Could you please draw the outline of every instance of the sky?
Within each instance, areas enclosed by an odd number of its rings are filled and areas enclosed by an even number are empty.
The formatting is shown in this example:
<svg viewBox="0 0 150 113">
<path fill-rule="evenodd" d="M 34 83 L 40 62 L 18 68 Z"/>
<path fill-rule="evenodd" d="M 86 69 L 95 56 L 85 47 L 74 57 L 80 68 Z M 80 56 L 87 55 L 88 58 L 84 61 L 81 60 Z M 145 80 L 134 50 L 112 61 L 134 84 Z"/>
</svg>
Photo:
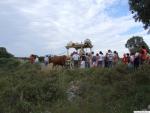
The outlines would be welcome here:
<svg viewBox="0 0 150 113">
<path fill-rule="evenodd" d="M 147 30 L 144 30 L 142 23 L 138 23 L 134 21 L 133 16 L 129 10 L 128 0 L 0 0 L 0 47 L 6 47 L 8 51 L 16 56 L 28 56 L 31 54 L 36 54 L 40 56 L 48 54 L 59 55 L 68 53 L 67 52 L 65 47 L 69 41 L 76 42 L 84 42 L 85 39 L 91 39 L 93 46 L 93 51 L 97 52 L 102 51 L 105 53 L 109 49 L 118 51 L 120 55 L 121 55 L 129 50 L 125 48 L 125 44 L 128 39 L 133 36 L 142 36 L 147 44 L 150 46 L 150 35 L 147 35 Z"/>
</svg>

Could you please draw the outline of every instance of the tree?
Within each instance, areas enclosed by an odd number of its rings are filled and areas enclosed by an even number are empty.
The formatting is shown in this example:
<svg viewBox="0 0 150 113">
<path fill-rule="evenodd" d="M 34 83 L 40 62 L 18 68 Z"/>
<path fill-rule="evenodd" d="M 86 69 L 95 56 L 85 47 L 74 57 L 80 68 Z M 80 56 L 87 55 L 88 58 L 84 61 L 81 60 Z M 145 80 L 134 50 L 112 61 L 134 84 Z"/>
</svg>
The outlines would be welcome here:
<svg viewBox="0 0 150 113">
<path fill-rule="evenodd" d="M 125 47 L 129 49 L 130 53 L 140 52 L 140 51 L 143 45 L 144 46 L 145 46 L 149 53 L 150 51 L 150 50 L 148 46 L 144 40 L 143 41 L 143 37 L 137 36 L 133 36 L 133 37 L 129 39 L 125 45 Z"/>
<path fill-rule="evenodd" d="M 138 21 L 143 23 L 144 24 L 144 28 L 147 29 L 150 27 L 150 0 L 129 0 L 130 12 L 131 10 L 132 14 L 134 14 L 133 18 L 134 18 L 136 22 Z"/>
<path fill-rule="evenodd" d="M 7 52 L 6 48 L 2 47 L 0 47 L 0 58 L 9 58 L 13 57 L 13 55 Z"/>
</svg>

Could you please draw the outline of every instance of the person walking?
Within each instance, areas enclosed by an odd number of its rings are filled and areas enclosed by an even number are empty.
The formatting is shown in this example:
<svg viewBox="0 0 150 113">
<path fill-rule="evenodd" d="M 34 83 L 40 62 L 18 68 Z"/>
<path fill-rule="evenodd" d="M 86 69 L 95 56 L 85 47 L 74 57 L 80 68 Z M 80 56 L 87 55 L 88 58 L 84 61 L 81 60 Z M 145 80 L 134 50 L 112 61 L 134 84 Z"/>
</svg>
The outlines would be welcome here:
<svg viewBox="0 0 150 113">
<path fill-rule="evenodd" d="M 128 59 L 127 54 L 124 54 L 122 60 L 123 64 L 126 64 L 124 65 L 128 64 Z"/>
<path fill-rule="evenodd" d="M 96 55 L 96 67 L 98 67 L 98 64 L 100 57 L 98 52 Z"/>
<path fill-rule="evenodd" d="M 134 68 L 134 62 L 135 58 L 134 53 L 131 53 L 130 56 L 130 62 L 128 64 L 129 69 L 130 68 Z"/>
<path fill-rule="evenodd" d="M 90 68 L 90 56 L 87 52 L 85 56 L 86 57 L 85 62 L 85 66 L 86 68 Z"/>
<path fill-rule="evenodd" d="M 85 68 L 86 57 L 85 54 L 82 54 L 81 57 L 80 68 Z"/>
<path fill-rule="evenodd" d="M 35 60 L 35 58 L 33 54 L 31 54 L 29 59 L 31 64 L 34 64 Z"/>
<path fill-rule="evenodd" d="M 118 52 L 116 51 L 114 51 L 113 56 L 113 65 L 116 66 L 114 65 L 118 64 L 119 58 Z"/>
<path fill-rule="evenodd" d="M 104 56 L 101 50 L 99 53 L 99 54 L 98 67 L 103 67 L 104 65 Z"/>
<path fill-rule="evenodd" d="M 35 64 L 38 64 L 39 63 L 39 59 L 37 55 L 35 59 Z"/>
<path fill-rule="evenodd" d="M 127 64 L 131 63 L 130 62 L 130 54 L 128 53 L 126 54 L 127 58 Z"/>
<path fill-rule="evenodd" d="M 46 67 L 49 63 L 49 58 L 47 54 L 44 58 L 44 63 Z"/>
<path fill-rule="evenodd" d="M 141 64 L 145 64 L 144 63 L 147 59 L 147 55 L 148 53 L 146 48 L 144 47 L 146 46 L 142 46 L 141 53 Z"/>
<path fill-rule="evenodd" d="M 75 69 L 76 68 L 80 67 L 79 66 L 79 63 L 80 57 L 78 53 L 76 52 L 75 52 L 72 57 Z"/>
<path fill-rule="evenodd" d="M 104 58 L 104 67 L 107 68 L 108 68 L 108 54 L 107 52 Z"/>
<path fill-rule="evenodd" d="M 108 55 L 107 53 L 108 61 L 108 67 L 111 68 L 113 67 L 113 54 L 111 50 L 108 50 Z"/>
<path fill-rule="evenodd" d="M 134 63 L 134 67 L 136 70 L 139 66 L 140 64 L 140 55 L 137 51 L 135 54 Z"/>
<path fill-rule="evenodd" d="M 91 58 L 92 62 L 92 67 L 96 67 L 97 66 L 96 63 L 96 55 L 95 57 L 94 52 L 92 52 L 92 60 Z"/>
</svg>

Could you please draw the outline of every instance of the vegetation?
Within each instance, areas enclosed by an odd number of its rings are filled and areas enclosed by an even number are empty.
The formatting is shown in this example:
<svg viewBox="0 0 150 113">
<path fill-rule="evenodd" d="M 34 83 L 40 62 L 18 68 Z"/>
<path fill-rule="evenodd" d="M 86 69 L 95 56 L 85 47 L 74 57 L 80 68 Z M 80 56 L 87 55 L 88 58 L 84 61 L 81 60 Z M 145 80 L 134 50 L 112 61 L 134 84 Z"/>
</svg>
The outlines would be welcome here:
<svg viewBox="0 0 150 113">
<path fill-rule="evenodd" d="M 125 48 L 128 48 L 130 52 L 131 53 L 140 52 L 143 45 L 144 46 L 145 46 L 149 53 L 150 51 L 150 50 L 148 46 L 144 40 L 143 41 L 143 37 L 138 36 L 134 36 L 128 40 L 125 46 L 127 47 Z"/>
<path fill-rule="evenodd" d="M 134 13 L 134 17 L 135 21 L 139 21 L 143 23 L 144 24 L 144 28 L 147 29 L 150 27 L 150 0 L 129 0 L 129 3 L 130 9 L 132 13 L 133 15 Z"/>
<path fill-rule="evenodd" d="M 0 58 L 0 113 L 133 113 L 133 110 L 140 110 L 146 108 L 149 103 L 150 105 L 150 75 L 149 77 L 150 69 L 149 71 L 150 66 L 148 65 L 142 66 L 136 71 L 128 69 L 125 65 L 120 65 L 112 69 L 102 69 L 98 68 L 92 69 L 87 69 L 67 70 L 51 71 L 45 72 L 41 71 L 39 65 L 32 65 L 28 63 L 22 64 L 16 60 L 11 58 L 12 59 L 4 58 Z"/>
<path fill-rule="evenodd" d="M 9 58 L 13 57 L 13 55 L 7 52 L 6 48 L 2 47 L 0 47 L 0 58 Z"/>
</svg>

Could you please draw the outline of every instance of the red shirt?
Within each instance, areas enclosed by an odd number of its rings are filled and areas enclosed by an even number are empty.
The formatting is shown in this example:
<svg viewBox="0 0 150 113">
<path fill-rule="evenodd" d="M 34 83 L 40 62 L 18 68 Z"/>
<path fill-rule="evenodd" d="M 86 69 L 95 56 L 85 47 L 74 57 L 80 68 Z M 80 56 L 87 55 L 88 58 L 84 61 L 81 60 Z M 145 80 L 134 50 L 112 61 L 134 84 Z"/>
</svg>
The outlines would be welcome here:
<svg viewBox="0 0 150 113">
<path fill-rule="evenodd" d="M 146 49 L 142 49 L 141 54 L 141 59 L 143 60 L 147 60 L 147 50 Z"/>
<path fill-rule="evenodd" d="M 128 63 L 128 59 L 125 55 L 122 59 L 122 61 L 125 65 L 126 64 Z"/>
</svg>

